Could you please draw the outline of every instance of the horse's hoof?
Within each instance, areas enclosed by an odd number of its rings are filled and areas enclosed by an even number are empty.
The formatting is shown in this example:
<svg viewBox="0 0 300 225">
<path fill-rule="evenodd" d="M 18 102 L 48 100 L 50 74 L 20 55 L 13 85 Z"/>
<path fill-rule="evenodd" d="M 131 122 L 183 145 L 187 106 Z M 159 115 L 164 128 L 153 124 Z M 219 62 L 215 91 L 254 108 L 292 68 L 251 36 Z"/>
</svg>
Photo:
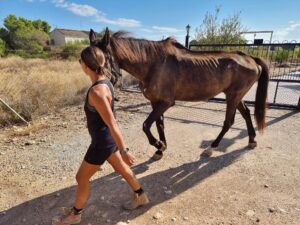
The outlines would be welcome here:
<svg viewBox="0 0 300 225">
<path fill-rule="evenodd" d="M 212 155 L 213 151 L 210 147 L 209 149 L 205 149 L 201 154 L 200 156 L 203 157 L 210 157 Z"/>
<path fill-rule="evenodd" d="M 158 141 L 157 146 L 156 146 L 158 150 L 159 151 L 163 152 L 164 151 L 168 148 L 167 147 L 165 143 L 161 141 Z"/>
<path fill-rule="evenodd" d="M 255 142 L 250 143 L 248 144 L 248 148 L 253 149 L 256 147 L 257 147 L 257 143 Z"/>
<path fill-rule="evenodd" d="M 163 152 L 161 150 L 157 150 L 153 156 L 152 155 L 152 159 L 156 161 L 160 160 L 163 156 Z"/>
</svg>

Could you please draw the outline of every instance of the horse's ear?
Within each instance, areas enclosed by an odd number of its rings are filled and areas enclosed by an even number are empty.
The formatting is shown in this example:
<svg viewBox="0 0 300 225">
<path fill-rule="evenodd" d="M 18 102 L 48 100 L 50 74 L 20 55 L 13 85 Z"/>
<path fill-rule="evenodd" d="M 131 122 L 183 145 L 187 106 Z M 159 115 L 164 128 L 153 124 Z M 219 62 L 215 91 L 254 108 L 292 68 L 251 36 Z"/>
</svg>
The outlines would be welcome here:
<svg viewBox="0 0 300 225">
<path fill-rule="evenodd" d="M 110 39 L 110 33 L 108 27 L 106 27 L 105 33 L 102 39 L 102 43 L 105 47 L 109 45 Z"/>
<path fill-rule="evenodd" d="M 95 45 L 97 41 L 96 38 L 96 33 L 92 30 L 94 29 L 90 29 L 89 37 L 90 43 L 90 45 Z"/>
</svg>

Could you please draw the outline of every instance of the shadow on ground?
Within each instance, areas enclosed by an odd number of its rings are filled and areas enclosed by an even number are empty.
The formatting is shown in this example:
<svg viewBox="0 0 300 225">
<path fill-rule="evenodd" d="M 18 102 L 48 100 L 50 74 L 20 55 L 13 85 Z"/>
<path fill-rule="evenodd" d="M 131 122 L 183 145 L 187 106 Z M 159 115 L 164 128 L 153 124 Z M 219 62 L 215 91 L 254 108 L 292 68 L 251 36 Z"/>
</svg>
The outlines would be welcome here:
<svg viewBox="0 0 300 225">
<path fill-rule="evenodd" d="M 140 181 L 147 191 L 151 199 L 150 204 L 145 207 L 132 212 L 124 211 L 120 205 L 128 200 L 130 191 L 127 185 L 117 174 L 113 173 L 95 180 L 91 184 L 92 192 L 88 204 L 84 213 L 83 219 L 85 223 L 99 223 L 114 224 L 119 221 L 124 221 L 131 220 L 143 214 L 150 208 L 172 198 L 198 184 L 208 177 L 231 164 L 248 150 L 244 148 L 220 156 L 209 158 L 201 158 L 197 161 L 189 163 L 145 176 L 140 179 Z M 0 224 L 15 225 L 19 225 L 50 224 L 51 218 L 58 213 L 59 207 L 72 205 L 75 192 L 75 185 L 68 188 L 34 199 L 16 206 L 6 211 L 4 215 L 2 214 L 0 220 Z M 152 161 L 150 160 L 133 167 L 136 174 L 140 174 L 147 170 Z M 169 188 L 173 191 L 171 195 L 166 195 L 162 187 L 164 186 Z M 59 192 L 59 198 L 57 195 Z"/>
</svg>

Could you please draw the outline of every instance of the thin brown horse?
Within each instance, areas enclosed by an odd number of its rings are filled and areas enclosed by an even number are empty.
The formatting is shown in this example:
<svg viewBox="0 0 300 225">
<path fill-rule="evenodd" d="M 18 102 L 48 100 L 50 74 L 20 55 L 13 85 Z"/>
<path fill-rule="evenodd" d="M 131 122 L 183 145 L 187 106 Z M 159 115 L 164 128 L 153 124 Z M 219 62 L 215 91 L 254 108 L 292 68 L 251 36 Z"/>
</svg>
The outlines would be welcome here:
<svg viewBox="0 0 300 225">
<path fill-rule="evenodd" d="M 167 144 L 164 132 L 164 119 L 163 115 L 170 107 L 174 105 L 176 100 L 183 101 L 197 101 L 206 100 L 211 98 L 222 92 L 225 93 L 227 106 L 225 120 L 221 131 L 216 140 L 212 142 L 211 147 L 202 153 L 203 156 L 210 156 L 213 149 L 217 148 L 221 140 L 233 123 L 237 108 L 246 122 L 249 138 L 249 148 L 255 148 L 257 144 L 255 140 L 256 133 L 252 123 L 249 110 L 242 99 L 256 81 L 258 81 L 255 104 L 255 117 L 259 131 L 264 129 L 265 125 L 265 116 L 267 92 L 269 76 L 268 67 L 266 63 L 260 58 L 255 58 L 241 52 L 214 51 L 196 52 L 189 50 L 171 38 L 160 41 L 151 41 L 129 37 L 126 32 L 118 32 L 110 36 L 107 28 L 106 32 L 102 40 L 97 40 L 95 33 L 91 29 L 90 36 L 90 44 L 96 46 L 102 50 L 106 58 L 106 62 L 105 67 L 110 68 L 111 71 L 118 71 L 118 67 L 128 72 L 140 81 L 142 93 L 151 103 L 153 109 L 143 124 L 143 129 L 151 145 L 155 146 L 157 150 L 154 156 L 157 160 L 163 156 L 162 152 L 167 148 Z M 156 123 L 160 141 L 151 134 L 150 128 L 155 121 Z"/>
</svg>

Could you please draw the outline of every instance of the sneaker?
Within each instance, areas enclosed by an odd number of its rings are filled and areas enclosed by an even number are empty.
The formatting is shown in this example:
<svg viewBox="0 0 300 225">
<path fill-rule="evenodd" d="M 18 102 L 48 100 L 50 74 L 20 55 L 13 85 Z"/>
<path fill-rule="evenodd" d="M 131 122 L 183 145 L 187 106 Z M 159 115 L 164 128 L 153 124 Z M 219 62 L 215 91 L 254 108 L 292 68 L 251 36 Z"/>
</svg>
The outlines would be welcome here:
<svg viewBox="0 0 300 225">
<path fill-rule="evenodd" d="M 123 208 L 127 210 L 133 210 L 141 206 L 145 205 L 149 203 L 149 200 L 146 194 L 147 193 L 144 193 L 140 195 L 136 194 L 134 194 L 133 199 L 129 202 L 123 205 Z"/>
<path fill-rule="evenodd" d="M 58 218 L 54 218 L 52 221 L 52 225 L 66 225 L 79 224 L 81 221 L 81 214 L 75 214 L 73 209 L 72 208 L 68 208 L 64 207 L 62 209 L 63 217 Z"/>
</svg>

